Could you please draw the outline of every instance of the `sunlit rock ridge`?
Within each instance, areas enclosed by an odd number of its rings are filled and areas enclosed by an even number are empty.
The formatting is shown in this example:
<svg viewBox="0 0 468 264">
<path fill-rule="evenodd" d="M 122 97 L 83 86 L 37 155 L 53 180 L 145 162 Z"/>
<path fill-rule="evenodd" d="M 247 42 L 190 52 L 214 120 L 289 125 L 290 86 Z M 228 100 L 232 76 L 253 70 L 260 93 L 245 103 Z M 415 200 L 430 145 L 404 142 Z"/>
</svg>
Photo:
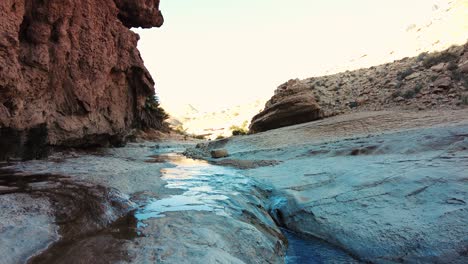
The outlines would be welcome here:
<svg viewBox="0 0 468 264">
<path fill-rule="evenodd" d="M 454 109 L 462 109 L 468 107 L 468 43 L 462 46 L 455 46 L 440 52 L 422 53 L 416 57 L 408 58 L 377 66 L 325 76 L 291 80 L 277 88 L 273 97 L 267 102 L 263 111 L 252 118 L 250 131 L 254 133 L 276 128 L 312 121 L 327 117 L 353 112 L 385 110 L 420 110 L 437 109 L 441 110 Z"/>
</svg>

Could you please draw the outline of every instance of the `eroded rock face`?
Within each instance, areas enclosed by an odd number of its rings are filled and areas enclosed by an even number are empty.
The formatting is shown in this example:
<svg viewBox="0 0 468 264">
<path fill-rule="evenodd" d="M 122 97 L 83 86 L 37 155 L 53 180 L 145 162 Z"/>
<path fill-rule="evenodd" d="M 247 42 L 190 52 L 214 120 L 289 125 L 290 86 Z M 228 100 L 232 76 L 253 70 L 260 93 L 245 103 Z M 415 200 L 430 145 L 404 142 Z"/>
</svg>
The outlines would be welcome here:
<svg viewBox="0 0 468 264">
<path fill-rule="evenodd" d="M 32 150 L 38 150 L 34 158 L 43 154 L 43 147 L 48 145 L 65 146 L 114 145 L 122 143 L 131 128 L 145 126 L 141 121 L 146 99 L 154 95 L 154 82 L 144 65 L 136 46 L 139 36 L 128 29 L 137 26 L 146 27 L 161 26 L 163 19 L 158 7 L 160 1 L 96 0 L 73 1 L 67 0 L 21 1 L 5 0 L 0 2 L 0 150 L 0 159 L 11 157 L 23 157 Z M 31 129 L 40 127 L 41 131 L 34 140 L 30 135 Z"/>
<path fill-rule="evenodd" d="M 267 102 L 263 111 L 253 117 L 251 124 L 249 128 L 250 132 L 255 133 L 282 127 L 316 120 L 322 118 L 323 114 L 314 97 L 308 93 L 303 83 L 299 80 L 291 80 L 277 88 L 273 97 Z"/>
</svg>

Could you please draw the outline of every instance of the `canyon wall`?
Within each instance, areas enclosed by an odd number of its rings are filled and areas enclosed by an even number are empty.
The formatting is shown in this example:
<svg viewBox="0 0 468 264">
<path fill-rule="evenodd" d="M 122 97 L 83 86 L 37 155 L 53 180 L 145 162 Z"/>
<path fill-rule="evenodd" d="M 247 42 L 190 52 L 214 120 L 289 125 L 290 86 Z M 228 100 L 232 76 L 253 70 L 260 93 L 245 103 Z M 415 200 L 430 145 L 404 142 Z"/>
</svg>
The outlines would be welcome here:
<svg viewBox="0 0 468 264">
<path fill-rule="evenodd" d="M 138 35 L 130 31 L 130 27 L 160 27 L 163 23 L 163 18 L 159 9 L 159 0 L 84 0 L 80 1 L 66 0 L 1 0 L 0 5 L 0 160 L 10 158 L 37 158 L 45 155 L 49 146 L 83 147 L 122 144 L 132 128 L 157 127 L 163 123 L 157 113 L 152 117 L 152 109 L 148 109 L 148 102 L 154 98 L 154 81 L 145 67 L 137 47 Z"/>
</svg>

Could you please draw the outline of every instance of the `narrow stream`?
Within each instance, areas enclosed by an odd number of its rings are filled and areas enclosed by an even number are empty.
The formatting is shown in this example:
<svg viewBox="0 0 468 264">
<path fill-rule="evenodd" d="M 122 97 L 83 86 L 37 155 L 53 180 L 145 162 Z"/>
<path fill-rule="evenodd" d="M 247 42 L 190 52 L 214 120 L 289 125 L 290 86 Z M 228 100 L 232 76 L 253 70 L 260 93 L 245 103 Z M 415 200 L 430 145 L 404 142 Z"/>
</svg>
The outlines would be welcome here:
<svg viewBox="0 0 468 264">
<path fill-rule="evenodd" d="M 355 263 L 360 263 L 351 257 L 345 252 L 334 246 L 321 240 L 307 237 L 297 234 L 285 229 L 282 229 L 284 235 L 287 237 L 289 245 L 285 261 L 286 264 L 307 264 L 332 263 L 336 264 Z"/>
<path fill-rule="evenodd" d="M 182 194 L 174 195 L 158 200 L 152 200 L 142 208 L 136 212 L 135 216 L 138 220 L 138 226 L 145 226 L 144 221 L 151 218 L 164 217 L 166 212 L 195 210 L 196 211 L 208 211 L 220 215 L 226 215 L 230 213 L 226 208 L 227 200 L 229 200 L 228 195 L 233 195 L 249 188 L 254 184 L 253 180 L 242 175 L 240 171 L 232 168 L 213 165 L 203 161 L 186 158 L 180 154 L 178 150 L 173 149 L 161 150 L 156 150 L 153 157 L 158 162 L 166 161 L 175 166 L 171 168 L 164 169 L 162 178 L 168 183 L 167 187 L 184 190 Z M 284 235 L 288 238 L 289 246 L 285 260 L 285 263 L 293 264 L 322 263 L 356 263 L 356 261 L 343 251 L 331 245 L 317 239 L 309 238 L 304 237 L 283 229 Z"/>
</svg>

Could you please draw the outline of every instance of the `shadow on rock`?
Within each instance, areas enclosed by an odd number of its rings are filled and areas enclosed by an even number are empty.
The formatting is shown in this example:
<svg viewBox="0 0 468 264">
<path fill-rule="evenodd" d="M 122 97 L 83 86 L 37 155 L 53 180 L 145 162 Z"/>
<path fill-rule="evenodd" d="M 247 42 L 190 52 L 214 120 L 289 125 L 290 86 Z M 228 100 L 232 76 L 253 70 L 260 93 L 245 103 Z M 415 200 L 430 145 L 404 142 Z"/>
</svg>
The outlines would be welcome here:
<svg viewBox="0 0 468 264">
<path fill-rule="evenodd" d="M 8 169 L 0 168 L 0 195 L 8 195 L 25 194 L 30 195 L 33 199 L 46 198 L 51 202 L 55 216 L 55 224 L 59 226 L 60 240 L 52 244 L 44 251 L 28 260 L 28 263 L 110 263 L 117 261 L 130 261 L 123 246 L 126 240 L 131 239 L 137 236 L 135 219 L 132 212 L 134 205 L 126 196 L 114 189 L 83 182 L 73 181 L 69 176 L 50 174 L 32 174 L 28 175 L 17 173 Z"/>
</svg>

